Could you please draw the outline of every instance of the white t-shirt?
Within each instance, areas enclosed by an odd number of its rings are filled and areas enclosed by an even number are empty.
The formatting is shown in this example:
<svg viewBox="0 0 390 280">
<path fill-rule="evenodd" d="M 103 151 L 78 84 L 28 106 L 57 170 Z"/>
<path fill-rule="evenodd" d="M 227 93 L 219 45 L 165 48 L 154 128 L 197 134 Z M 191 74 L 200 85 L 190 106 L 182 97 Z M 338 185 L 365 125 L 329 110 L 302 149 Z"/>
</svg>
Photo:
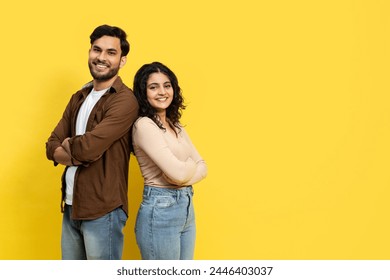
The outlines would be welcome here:
<svg viewBox="0 0 390 280">
<path fill-rule="evenodd" d="M 86 132 L 86 128 L 89 116 L 93 108 L 99 100 L 103 94 L 107 91 L 107 89 L 96 91 L 93 88 L 81 106 L 77 117 L 76 124 L 76 135 L 82 135 Z M 65 178 L 66 182 L 66 193 L 65 204 L 72 205 L 75 173 L 76 173 L 78 166 L 70 166 L 67 170 Z"/>
</svg>

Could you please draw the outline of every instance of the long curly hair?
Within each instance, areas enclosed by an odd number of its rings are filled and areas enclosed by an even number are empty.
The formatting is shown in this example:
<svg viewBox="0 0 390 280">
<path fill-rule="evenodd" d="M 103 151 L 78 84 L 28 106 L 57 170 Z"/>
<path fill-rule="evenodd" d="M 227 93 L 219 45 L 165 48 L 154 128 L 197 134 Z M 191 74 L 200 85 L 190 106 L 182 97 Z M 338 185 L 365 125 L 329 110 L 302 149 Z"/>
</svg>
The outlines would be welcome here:
<svg viewBox="0 0 390 280">
<path fill-rule="evenodd" d="M 152 119 L 156 124 L 159 128 L 165 130 L 157 115 L 156 109 L 153 108 L 149 103 L 147 99 L 147 81 L 150 75 L 154 73 L 162 73 L 166 75 L 169 79 L 171 83 L 174 93 L 172 102 L 166 110 L 166 116 L 170 124 L 175 127 L 180 131 L 180 120 L 182 112 L 185 108 L 184 101 L 182 94 L 181 88 L 179 87 L 178 80 L 176 76 L 168 67 L 163 64 L 159 62 L 153 62 L 149 64 L 144 64 L 137 72 L 134 77 L 133 90 L 134 94 L 138 101 L 139 105 L 139 117 L 148 117 Z"/>
</svg>

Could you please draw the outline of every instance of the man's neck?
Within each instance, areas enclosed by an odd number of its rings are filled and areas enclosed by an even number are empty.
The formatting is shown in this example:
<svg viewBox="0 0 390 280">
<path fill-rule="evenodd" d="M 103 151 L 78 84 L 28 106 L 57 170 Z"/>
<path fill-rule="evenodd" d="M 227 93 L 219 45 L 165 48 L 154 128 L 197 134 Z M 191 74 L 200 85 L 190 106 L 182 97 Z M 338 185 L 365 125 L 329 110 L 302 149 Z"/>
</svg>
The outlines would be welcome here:
<svg viewBox="0 0 390 280">
<path fill-rule="evenodd" d="M 102 81 L 97 80 L 93 80 L 93 86 L 96 91 L 98 91 L 111 87 L 114 82 L 118 76 L 119 75 L 117 75 L 112 78 L 108 80 Z"/>
</svg>

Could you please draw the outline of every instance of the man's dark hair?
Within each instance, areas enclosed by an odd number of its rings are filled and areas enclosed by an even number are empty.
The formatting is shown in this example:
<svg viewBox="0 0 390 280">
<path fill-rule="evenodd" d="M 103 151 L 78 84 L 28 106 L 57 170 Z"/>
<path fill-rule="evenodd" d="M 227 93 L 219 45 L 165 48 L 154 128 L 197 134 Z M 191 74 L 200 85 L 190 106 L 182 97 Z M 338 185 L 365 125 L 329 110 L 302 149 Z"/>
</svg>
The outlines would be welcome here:
<svg viewBox="0 0 390 280">
<path fill-rule="evenodd" d="M 125 31 L 118 27 L 114 26 L 105 25 L 101 25 L 96 28 L 95 29 L 90 36 L 90 41 L 91 45 L 98 39 L 104 36 L 108 36 L 115 37 L 120 39 L 121 51 L 121 57 L 125 56 L 129 53 L 130 47 L 130 45 L 126 38 L 127 38 L 127 33 L 126 35 Z"/>
</svg>

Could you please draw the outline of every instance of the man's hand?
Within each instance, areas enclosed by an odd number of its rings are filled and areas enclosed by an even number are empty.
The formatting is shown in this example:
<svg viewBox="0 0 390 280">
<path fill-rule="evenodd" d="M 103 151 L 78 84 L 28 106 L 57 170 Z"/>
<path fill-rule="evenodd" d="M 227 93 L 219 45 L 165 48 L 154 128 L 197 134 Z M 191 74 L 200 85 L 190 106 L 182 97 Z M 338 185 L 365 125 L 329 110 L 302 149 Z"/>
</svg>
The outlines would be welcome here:
<svg viewBox="0 0 390 280">
<path fill-rule="evenodd" d="M 69 137 L 67 138 L 62 142 L 62 146 L 69 155 L 71 155 L 70 148 L 69 139 L 70 139 Z"/>
<path fill-rule="evenodd" d="M 59 146 L 54 152 L 53 159 L 60 164 L 67 166 L 71 166 L 73 165 L 71 159 L 70 155 L 67 152 L 62 146 Z"/>
<path fill-rule="evenodd" d="M 58 147 L 55 151 L 54 153 L 54 157 L 55 161 L 63 165 L 70 166 L 82 165 L 80 164 L 83 164 L 75 159 L 72 160 L 71 154 L 70 152 L 69 137 L 62 142 L 62 146 Z"/>
</svg>

